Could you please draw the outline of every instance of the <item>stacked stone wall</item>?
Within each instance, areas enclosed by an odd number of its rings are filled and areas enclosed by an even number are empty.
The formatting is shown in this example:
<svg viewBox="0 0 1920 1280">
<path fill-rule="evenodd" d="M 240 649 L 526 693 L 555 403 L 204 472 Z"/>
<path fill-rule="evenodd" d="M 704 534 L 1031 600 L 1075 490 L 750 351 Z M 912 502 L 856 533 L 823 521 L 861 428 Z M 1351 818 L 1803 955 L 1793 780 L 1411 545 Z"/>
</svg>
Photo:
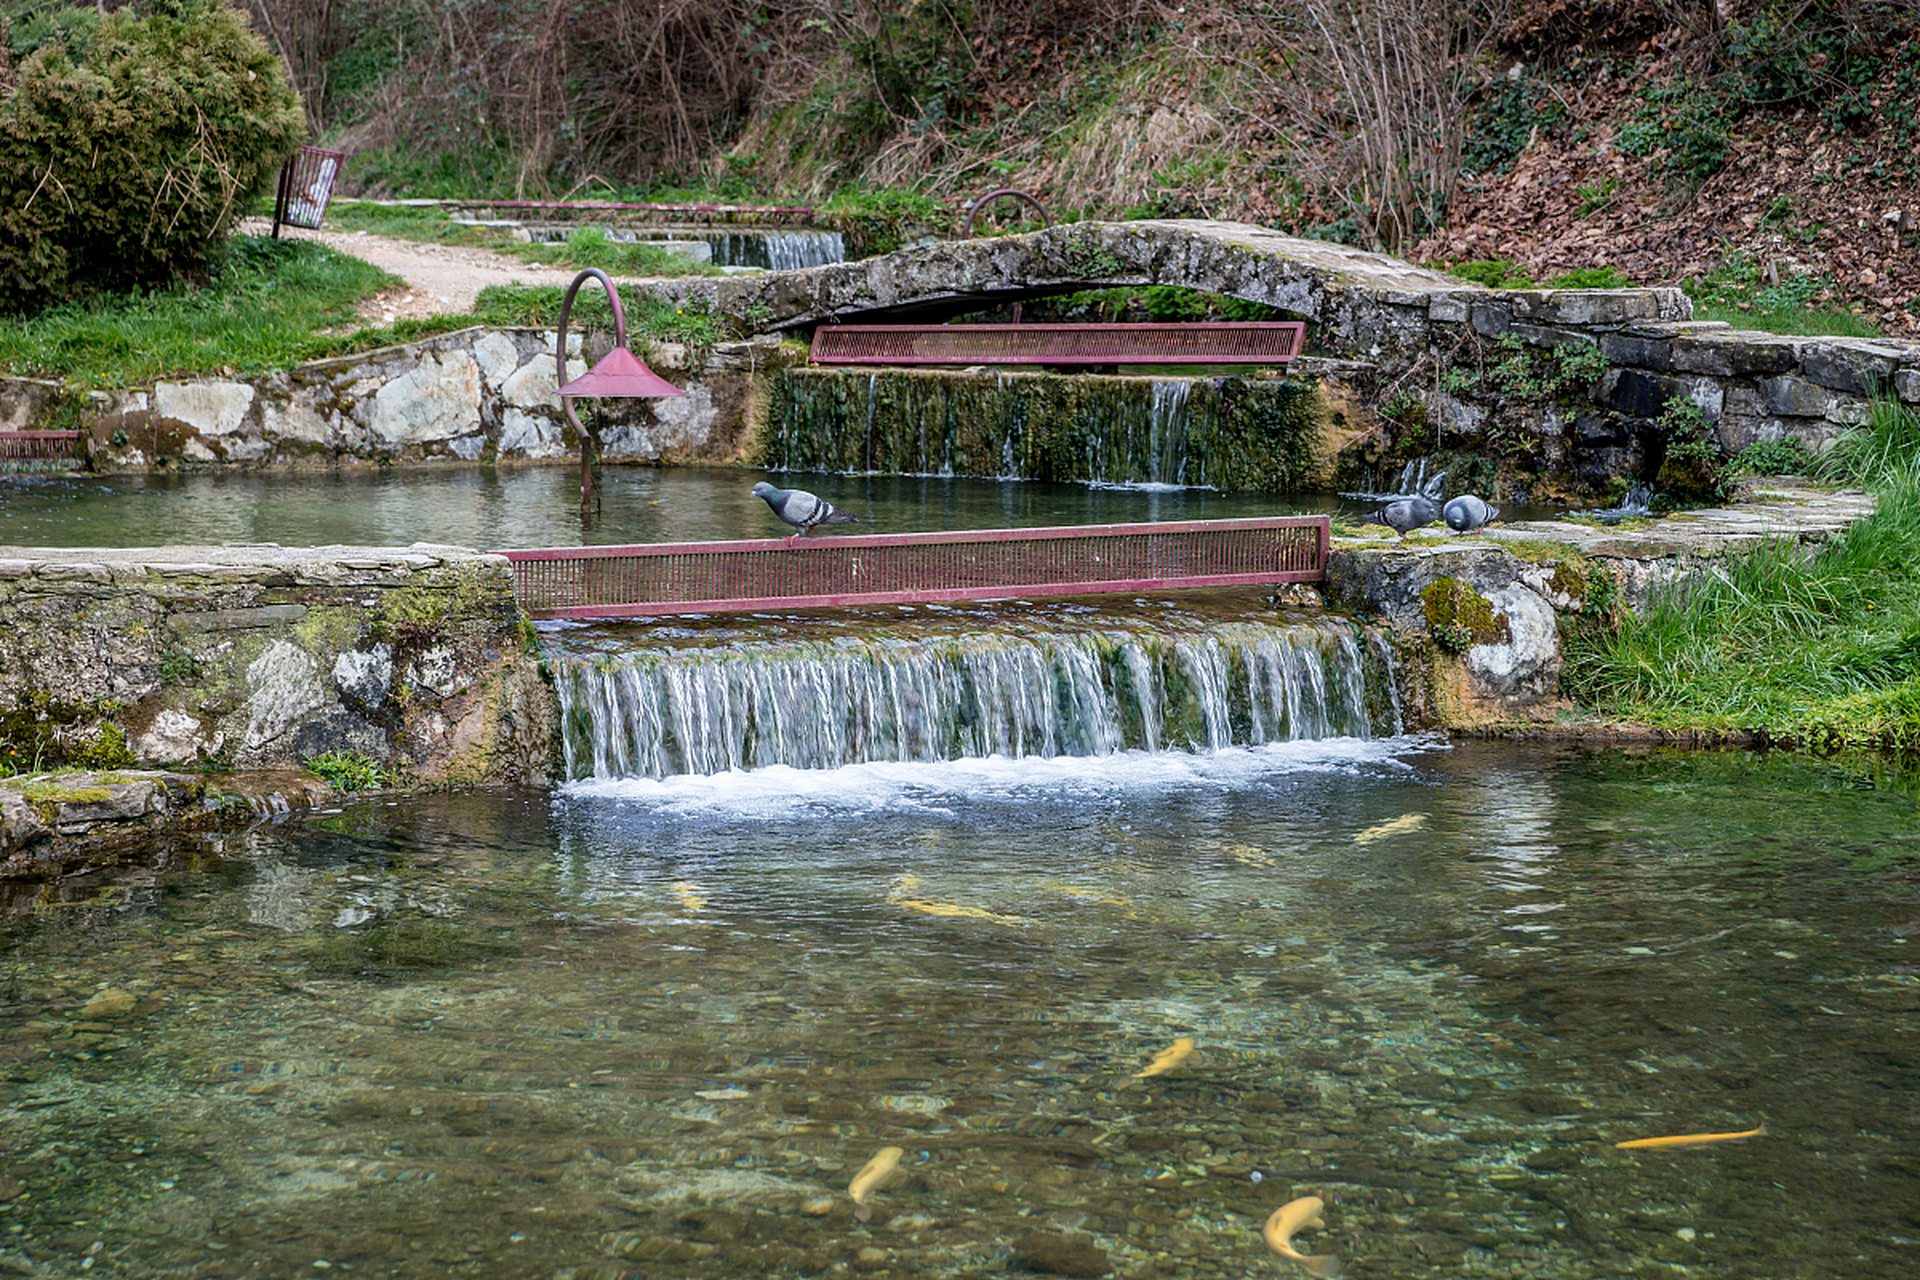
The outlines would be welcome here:
<svg viewBox="0 0 1920 1280">
<path fill-rule="evenodd" d="M 457 548 L 417 545 L 407 548 L 173 548 L 138 550 L 0 550 L 0 707 L 10 734 L 95 763 L 258 770 L 297 767 L 328 753 L 355 756 L 423 782 L 542 782 L 547 778 L 554 723 L 553 696 L 540 679 L 533 637 L 517 608 L 510 566 L 503 558 Z"/>
<path fill-rule="evenodd" d="M 259 377 L 160 382 L 150 387 L 77 394 L 46 380 L 0 379 L 0 429 L 82 428 L 88 432 L 88 467 L 99 474 L 218 468 L 287 469 L 451 463 L 544 463 L 578 459 L 581 441 L 564 416 L 557 391 L 554 331 L 474 328 L 353 356 L 317 361 Z M 596 425 L 600 456 L 622 461 L 705 462 L 734 457 L 744 448 L 755 370 L 777 357 L 777 341 L 726 344 L 691 371 L 684 348 L 661 345 L 646 357 L 687 390 L 686 397 L 644 401 L 595 401 L 577 411 Z M 608 336 L 569 334 L 568 378 L 577 377 L 607 348 Z"/>
</svg>

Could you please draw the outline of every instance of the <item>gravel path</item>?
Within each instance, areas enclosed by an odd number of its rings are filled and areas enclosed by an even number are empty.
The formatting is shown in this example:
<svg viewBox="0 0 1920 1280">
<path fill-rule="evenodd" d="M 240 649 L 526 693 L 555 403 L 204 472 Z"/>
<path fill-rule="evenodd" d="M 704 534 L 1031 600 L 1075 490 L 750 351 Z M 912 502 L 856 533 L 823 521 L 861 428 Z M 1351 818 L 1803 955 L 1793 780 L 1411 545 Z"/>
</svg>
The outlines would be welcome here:
<svg viewBox="0 0 1920 1280">
<path fill-rule="evenodd" d="M 386 322 L 470 311 L 480 290 L 496 284 L 548 285 L 567 286 L 578 274 L 572 269 L 532 266 L 510 257 L 481 249 L 448 246 L 395 239 L 364 232 L 340 232 L 282 227 L 281 238 L 313 240 L 391 272 L 405 281 L 405 286 L 389 289 L 362 306 L 361 313 L 369 322 Z M 271 221 L 251 218 L 241 229 L 252 234 L 271 234 Z"/>
</svg>

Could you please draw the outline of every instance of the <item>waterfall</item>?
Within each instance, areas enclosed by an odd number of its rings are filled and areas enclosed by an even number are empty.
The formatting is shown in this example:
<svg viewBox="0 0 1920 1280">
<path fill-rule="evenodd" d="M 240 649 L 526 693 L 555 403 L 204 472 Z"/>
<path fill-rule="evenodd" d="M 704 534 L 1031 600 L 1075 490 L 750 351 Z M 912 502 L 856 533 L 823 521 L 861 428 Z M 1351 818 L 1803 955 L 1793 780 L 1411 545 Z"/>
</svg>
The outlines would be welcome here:
<svg viewBox="0 0 1920 1280">
<path fill-rule="evenodd" d="M 788 270 L 816 267 L 845 261 L 844 239 L 839 232 L 809 229 L 767 228 L 735 228 L 723 230 L 694 227 L 621 227 L 597 224 L 568 223 L 525 228 L 531 243 L 563 243 L 576 231 L 589 226 L 602 232 L 611 242 L 624 243 L 660 241 L 703 241 L 710 246 L 712 265 Z"/>
<path fill-rule="evenodd" d="M 1179 629 L 1107 617 L 1096 621 L 911 635 L 869 631 L 823 639 L 774 638 L 552 656 L 551 664 L 563 713 L 568 778 L 656 778 L 778 766 L 815 770 L 872 762 L 936 762 L 990 757 L 1104 756 L 1127 750 L 1201 752 L 1295 740 L 1396 734 L 1402 727 L 1387 648 L 1344 620 L 1218 620 Z"/>
<path fill-rule="evenodd" d="M 1117 376 L 1049 373 L 795 368 L 776 373 L 758 461 L 769 469 L 831 472 L 868 471 L 1122 485 L 1206 486 L 1222 492 L 1298 492 L 1305 486 L 1316 460 L 1324 408 L 1317 387 L 1297 381 L 1234 378 Z"/>
</svg>

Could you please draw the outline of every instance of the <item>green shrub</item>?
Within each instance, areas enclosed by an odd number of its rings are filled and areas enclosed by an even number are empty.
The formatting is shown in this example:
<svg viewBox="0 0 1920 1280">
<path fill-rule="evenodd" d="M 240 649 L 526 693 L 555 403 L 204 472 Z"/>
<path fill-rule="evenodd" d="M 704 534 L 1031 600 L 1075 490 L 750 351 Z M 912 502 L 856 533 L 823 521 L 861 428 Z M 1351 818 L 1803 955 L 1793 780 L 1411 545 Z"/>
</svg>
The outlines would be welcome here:
<svg viewBox="0 0 1920 1280">
<path fill-rule="evenodd" d="M 1504 259 L 1491 259 L 1435 264 L 1436 268 L 1461 279 L 1496 289 L 1529 289 L 1537 287 L 1537 282 L 1523 265 Z"/>
<path fill-rule="evenodd" d="M 1546 281 L 1547 287 L 1557 289 L 1619 289 L 1633 287 L 1633 281 L 1616 268 L 1611 266 L 1576 269 Z"/>
<path fill-rule="evenodd" d="M 380 789 L 399 782 L 398 773 L 357 752 L 329 752 L 305 758 L 305 767 L 337 790 L 349 792 Z"/>
<path fill-rule="evenodd" d="M 1817 460 L 1798 437 L 1784 436 L 1778 438 L 1758 441 L 1744 449 L 1734 460 L 1733 469 L 1736 473 L 1760 476 L 1775 475 L 1809 475 L 1814 470 Z"/>
<path fill-rule="evenodd" d="M 1684 79 L 1643 90 L 1636 117 L 1620 128 L 1614 142 L 1626 154 L 1653 159 L 1659 171 L 1687 190 L 1695 190 L 1724 165 L 1728 149 L 1729 118 L 1724 114 L 1720 97 L 1700 85 Z"/>
<path fill-rule="evenodd" d="M 276 57 L 224 0 L 157 0 L 144 18 L 124 9 L 101 19 L 81 61 L 66 43 L 55 41 L 38 48 L 17 68 L 13 93 L 0 101 L 0 311 L 25 312 L 94 292 L 155 287 L 202 275 L 214 246 L 252 200 L 266 189 L 305 134 L 301 109 Z"/>
<path fill-rule="evenodd" d="M 1686 396 L 1676 396 L 1668 401 L 1657 424 L 1665 439 L 1665 454 L 1655 480 L 1656 492 L 1653 505 L 1656 514 L 1680 508 L 1723 504 L 1731 498 L 1735 487 L 1735 477 L 1701 408 Z"/>
<path fill-rule="evenodd" d="M 1522 77 L 1497 79 L 1491 86 L 1482 90 L 1462 145 L 1461 168 L 1468 173 L 1502 173 L 1510 169 L 1514 160 L 1534 138 L 1551 132 L 1567 118 L 1567 111 L 1543 80 Z"/>
</svg>

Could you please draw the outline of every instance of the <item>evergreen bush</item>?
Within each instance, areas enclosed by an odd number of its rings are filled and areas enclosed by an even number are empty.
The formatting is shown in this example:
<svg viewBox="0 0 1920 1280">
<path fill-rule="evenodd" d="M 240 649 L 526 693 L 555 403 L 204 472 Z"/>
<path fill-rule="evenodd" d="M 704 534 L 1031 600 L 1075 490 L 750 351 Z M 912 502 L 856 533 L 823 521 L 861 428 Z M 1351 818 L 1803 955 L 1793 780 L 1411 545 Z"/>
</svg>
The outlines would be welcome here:
<svg viewBox="0 0 1920 1280">
<path fill-rule="evenodd" d="M 41 46 L 0 79 L 0 311 L 17 314 L 102 291 L 149 289 L 202 277 L 213 250 L 239 215 L 273 183 L 281 166 L 303 140 L 305 128 L 299 100 L 287 84 L 280 62 L 225 0 L 154 0 L 104 16 L 82 55 L 63 39 Z"/>
</svg>

